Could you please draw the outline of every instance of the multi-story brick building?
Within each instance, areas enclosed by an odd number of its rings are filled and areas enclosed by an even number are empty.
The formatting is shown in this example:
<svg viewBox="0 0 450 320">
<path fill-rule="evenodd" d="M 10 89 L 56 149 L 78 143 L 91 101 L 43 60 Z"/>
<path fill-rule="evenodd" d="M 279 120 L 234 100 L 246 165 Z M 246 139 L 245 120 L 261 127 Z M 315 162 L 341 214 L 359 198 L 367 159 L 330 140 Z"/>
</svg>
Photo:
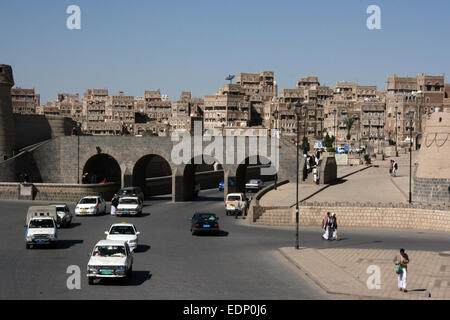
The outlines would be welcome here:
<svg viewBox="0 0 450 320">
<path fill-rule="evenodd" d="M 35 93 L 35 89 L 25 89 L 18 87 L 11 89 L 11 96 L 13 113 L 26 114 L 36 114 L 36 109 L 40 104 L 40 95 Z"/>
<path fill-rule="evenodd" d="M 216 94 L 210 95 L 205 95 L 204 100 L 204 128 L 205 130 L 217 128 L 221 128 L 226 126 L 233 127 L 246 127 L 249 125 L 250 117 L 250 106 L 249 97 L 245 94 L 245 90 L 238 84 L 224 84 L 220 90 Z"/>
<path fill-rule="evenodd" d="M 387 138 L 399 142 L 407 140 L 411 137 L 411 120 L 412 122 L 412 138 L 424 132 L 426 121 L 433 112 L 438 111 L 444 111 L 446 108 L 446 87 L 444 75 L 433 76 L 422 73 L 415 77 L 400 77 L 393 75 L 388 76 L 387 81 L 386 110 L 386 134 Z M 412 112 L 414 117 L 413 121 L 407 117 L 407 112 Z"/>
<path fill-rule="evenodd" d="M 259 126 L 263 124 L 264 120 L 264 105 L 269 102 L 275 97 L 277 96 L 277 84 L 274 78 L 274 71 L 263 71 L 259 73 L 237 73 L 236 78 L 236 83 L 240 85 L 248 99 L 250 106 L 250 119 L 249 126 Z"/>
</svg>

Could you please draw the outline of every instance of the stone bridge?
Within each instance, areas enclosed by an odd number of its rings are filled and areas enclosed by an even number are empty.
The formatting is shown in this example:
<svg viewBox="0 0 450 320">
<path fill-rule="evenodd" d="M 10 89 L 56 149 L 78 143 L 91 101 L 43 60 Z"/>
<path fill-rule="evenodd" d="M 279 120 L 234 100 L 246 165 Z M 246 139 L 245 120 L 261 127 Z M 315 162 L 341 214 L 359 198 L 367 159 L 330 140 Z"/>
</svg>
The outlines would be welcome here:
<svg viewBox="0 0 450 320">
<path fill-rule="evenodd" d="M 277 172 L 279 179 L 294 179 L 296 172 L 296 146 L 284 139 L 274 139 L 258 137 L 210 137 L 194 136 L 180 137 L 178 141 L 172 141 L 171 137 L 98 136 L 62 136 L 47 141 L 12 158 L 0 163 L 0 182 L 18 181 L 20 173 L 27 172 L 33 182 L 77 184 L 82 182 L 83 173 L 88 173 L 92 183 L 97 183 L 104 179 L 108 182 L 116 182 L 123 186 L 145 186 L 146 179 L 158 176 L 172 176 L 172 201 L 191 201 L 194 197 L 195 173 L 199 167 L 211 167 L 214 162 L 219 163 L 223 169 L 223 176 L 225 184 L 225 194 L 234 191 L 240 192 L 244 190 L 247 167 L 251 165 L 266 165 L 261 174 L 273 176 Z M 234 178 L 236 183 L 233 188 L 228 185 L 228 178 Z M 331 161 L 322 161 L 321 171 L 325 171 L 325 165 Z M 304 160 L 301 156 L 300 168 L 303 168 Z M 278 171 L 274 168 L 276 163 L 278 163 Z"/>
</svg>

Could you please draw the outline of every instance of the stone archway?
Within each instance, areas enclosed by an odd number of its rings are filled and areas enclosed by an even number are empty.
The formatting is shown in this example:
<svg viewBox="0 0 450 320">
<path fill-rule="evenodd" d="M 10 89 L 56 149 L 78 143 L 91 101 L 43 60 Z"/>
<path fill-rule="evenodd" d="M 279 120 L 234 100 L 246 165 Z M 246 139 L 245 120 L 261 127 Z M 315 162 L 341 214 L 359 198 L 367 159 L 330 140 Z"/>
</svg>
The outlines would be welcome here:
<svg viewBox="0 0 450 320">
<path fill-rule="evenodd" d="M 108 154 L 103 153 L 99 153 L 90 157 L 86 162 L 83 168 L 83 175 L 87 174 L 87 179 L 81 182 L 88 183 L 114 182 L 116 183 L 121 184 L 121 170 L 119 164 L 116 159 Z"/>
<path fill-rule="evenodd" d="M 245 193 L 245 184 L 248 180 L 253 179 L 261 179 L 263 182 L 275 180 L 275 174 L 269 175 L 261 174 L 262 172 L 261 170 L 266 166 L 268 170 L 271 165 L 270 159 L 266 157 L 254 155 L 246 158 L 242 163 L 237 166 L 235 177 L 236 175 L 236 192 L 240 192 Z M 272 171 L 275 171 L 274 167 Z"/>
<path fill-rule="evenodd" d="M 132 175 L 132 182 L 133 186 L 140 186 L 146 198 L 157 195 L 172 194 L 172 169 L 170 164 L 166 159 L 159 155 L 153 154 L 148 154 L 142 157 L 134 164 Z"/>
<path fill-rule="evenodd" d="M 207 192 L 207 193 L 200 191 L 197 198 L 196 195 L 196 187 L 200 186 L 201 190 L 205 190 L 218 189 L 220 182 L 224 180 L 224 171 L 222 165 L 214 158 L 208 155 L 203 155 L 192 158 L 188 164 L 186 164 L 183 170 L 183 197 L 184 201 L 201 200 L 223 200 L 223 193 L 220 197 L 212 194 L 214 192 Z M 214 168 L 214 163 L 217 163 L 216 168 Z"/>
</svg>

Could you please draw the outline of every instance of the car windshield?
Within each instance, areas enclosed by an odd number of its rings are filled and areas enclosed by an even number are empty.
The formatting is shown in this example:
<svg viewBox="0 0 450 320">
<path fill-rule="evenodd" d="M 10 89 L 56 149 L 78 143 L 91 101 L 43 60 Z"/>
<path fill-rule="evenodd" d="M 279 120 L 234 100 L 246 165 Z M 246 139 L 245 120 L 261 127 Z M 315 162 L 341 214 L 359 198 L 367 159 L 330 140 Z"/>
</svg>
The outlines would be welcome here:
<svg viewBox="0 0 450 320">
<path fill-rule="evenodd" d="M 115 245 L 117 246 L 111 245 L 113 246 L 98 246 L 94 249 L 93 256 L 108 257 L 120 257 L 125 256 L 125 247 L 120 245 Z"/>
<path fill-rule="evenodd" d="M 121 195 L 133 194 L 133 191 L 129 189 L 123 189 L 119 191 L 118 194 Z"/>
<path fill-rule="evenodd" d="M 95 204 L 97 203 L 97 199 L 95 198 L 84 198 L 78 203 L 81 204 Z"/>
<path fill-rule="evenodd" d="M 119 204 L 138 204 L 138 203 L 137 199 L 120 199 Z"/>
<path fill-rule="evenodd" d="M 54 228 L 54 224 L 53 220 L 47 219 L 32 219 L 29 224 L 29 228 Z"/>
<path fill-rule="evenodd" d="M 135 234 L 134 229 L 132 226 L 113 226 L 110 231 L 109 234 L 112 235 L 117 235 L 121 234 L 126 235 L 133 235 Z"/>
<path fill-rule="evenodd" d="M 241 197 L 237 195 L 235 196 L 228 196 L 227 201 L 240 201 L 241 199 Z"/>
<path fill-rule="evenodd" d="M 198 214 L 197 217 L 199 220 L 204 221 L 214 221 L 216 220 L 216 216 L 211 214 Z"/>
</svg>

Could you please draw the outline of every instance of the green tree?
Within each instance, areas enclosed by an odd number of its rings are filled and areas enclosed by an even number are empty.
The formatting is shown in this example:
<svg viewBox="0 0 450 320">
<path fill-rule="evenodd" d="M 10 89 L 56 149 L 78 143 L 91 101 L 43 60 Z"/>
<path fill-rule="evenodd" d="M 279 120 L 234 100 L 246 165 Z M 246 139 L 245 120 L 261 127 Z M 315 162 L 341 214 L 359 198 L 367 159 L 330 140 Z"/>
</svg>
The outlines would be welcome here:
<svg viewBox="0 0 450 320">
<path fill-rule="evenodd" d="M 310 150 L 310 146 L 308 138 L 305 135 L 302 140 L 302 147 L 303 149 L 308 151 Z"/>
<path fill-rule="evenodd" d="M 353 119 L 355 118 L 347 118 L 344 120 L 345 126 L 346 124 L 347 134 L 347 140 L 350 140 L 351 136 L 350 132 L 355 120 Z"/>
<path fill-rule="evenodd" d="M 327 133 L 324 139 L 325 149 L 326 147 L 327 152 L 334 152 L 335 150 L 334 151 L 333 145 L 335 138 L 334 136 L 330 137 L 328 133 Z"/>
</svg>

